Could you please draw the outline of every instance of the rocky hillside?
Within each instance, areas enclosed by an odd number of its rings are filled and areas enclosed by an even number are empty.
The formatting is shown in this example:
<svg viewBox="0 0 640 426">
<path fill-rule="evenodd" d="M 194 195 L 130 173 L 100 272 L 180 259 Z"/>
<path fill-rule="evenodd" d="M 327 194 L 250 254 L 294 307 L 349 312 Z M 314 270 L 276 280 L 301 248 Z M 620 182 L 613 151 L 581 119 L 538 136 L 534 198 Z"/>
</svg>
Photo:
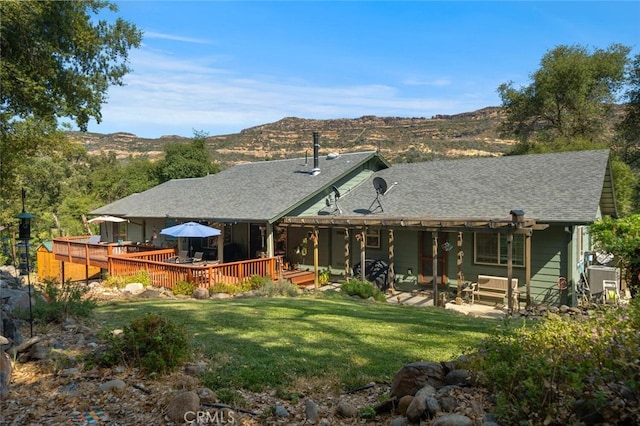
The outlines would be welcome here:
<svg viewBox="0 0 640 426">
<path fill-rule="evenodd" d="M 497 128 L 501 119 L 500 108 L 489 107 L 474 112 L 451 115 L 437 115 L 431 118 L 412 118 L 365 116 L 354 119 L 339 119 L 321 120 L 290 117 L 271 123 L 245 129 L 236 134 L 209 136 L 207 142 L 215 159 L 225 166 L 244 161 L 298 157 L 313 154 L 312 133 L 316 130 L 320 135 L 321 153 L 358 151 L 379 149 L 385 158 L 392 162 L 414 162 L 437 158 L 450 157 L 499 155 L 509 150 L 515 141 L 499 139 Z M 162 155 L 163 145 L 169 142 L 188 142 L 191 138 L 179 136 L 166 136 L 156 139 L 141 138 L 129 133 L 102 134 L 92 133 L 69 132 L 70 136 L 82 142 L 91 154 L 112 151 L 120 158 L 141 155 L 156 159 Z"/>
</svg>

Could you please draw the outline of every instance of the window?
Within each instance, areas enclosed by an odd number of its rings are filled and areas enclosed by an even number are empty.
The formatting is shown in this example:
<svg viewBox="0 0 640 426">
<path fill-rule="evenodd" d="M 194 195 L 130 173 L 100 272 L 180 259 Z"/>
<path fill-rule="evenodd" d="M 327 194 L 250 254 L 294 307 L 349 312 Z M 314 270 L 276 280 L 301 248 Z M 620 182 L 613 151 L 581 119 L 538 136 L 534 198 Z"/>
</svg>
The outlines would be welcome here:
<svg viewBox="0 0 640 426">
<path fill-rule="evenodd" d="M 365 235 L 366 243 L 366 248 L 380 248 L 380 230 L 378 229 L 373 230 L 369 229 L 368 228 Z"/>
<path fill-rule="evenodd" d="M 499 265 L 507 265 L 507 238 L 505 234 L 476 233 L 474 238 L 475 248 L 474 252 L 475 256 L 475 263 Z M 513 242 L 513 246 L 512 261 L 514 266 L 524 266 L 525 248 L 524 235 L 514 235 Z"/>
</svg>

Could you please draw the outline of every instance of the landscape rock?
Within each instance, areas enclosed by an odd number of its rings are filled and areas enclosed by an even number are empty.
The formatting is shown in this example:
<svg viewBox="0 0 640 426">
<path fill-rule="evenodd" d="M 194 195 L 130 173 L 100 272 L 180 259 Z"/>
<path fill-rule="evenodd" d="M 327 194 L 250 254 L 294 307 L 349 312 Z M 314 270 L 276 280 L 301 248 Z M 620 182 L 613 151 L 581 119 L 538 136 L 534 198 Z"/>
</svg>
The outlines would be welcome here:
<svg viewBox="0 0 640 426">
<path fill-rule="evenodd" d="M 407 418 L 403 417 L 399 417 L 392 419 L 392 421 L 390 422 L 390 426 L 406 426 L 410 424 Z"/>
<path fill-rule="evenodd" d="M 192 292 L 191 296 L 195 299 L 203 300 L 211 298 L 208 289 L 202 287 L 198 287 Z"/>
<path fill-rule="evenodd" d="M 37 343 L 32 346 L 29 354 L 32 359 L 41 360 L 48 359 L 51 352 L 51 347 L 44 343 Z"/>
<path fill-rule="evenodd" d="M 172 421 L 179 424 L 183 424 L 185 421 L 185 414 L 188 412 L 196 412 L 200 411 L 200 399 L 196 393 L 191 391 L 185 391 L 179 393 L 173 397 L 167 406 L 167 417 Z"/>
<path fill-rule="evenodd" d="M 413 395 L 426 385 L 430 385 L 434 387 L 439 387 L 443 384 L 445 376 L 444 373 L 444 368 L 440 363 L 434 362 L 417 362 L 408 364 L 401 368 L 395 375 L 391 385 L 391 394 L 396 397 L 400 398 L 406 395 Z"/>
<path fill-rule="evenodd" d="M 406 395 L 399 399 L 397 409 L 398 414 L 403 415 L 401 416 L 406 416 L 407 409 L 413 400 L 415 398 L 411 395 Z"/>
<path fill-rule="evenodd" d="M 469 386 L 471 382 L 471 376 L 468 370 L 461 369 L 457 369 L 450 372 L 445 376 L 445 385 L 450 385 Z"/>
<path fill-rule="evenodd" d="M 208 388 L 203 388 L 198 390 L 197 394 L 200 399 L 201 403 L 216 403 L 218 399 L 217 398 L 217 394 L 216 396 L 215 392 Z"/>
<path fill-rule="evenodd" d="M 6 397 L 9 392 L 9 385 L 11 381 L 12 373 L 12 368 L 11 359 L 9 355 L 4 351 L 0 351 L 0 399 Z"/>
<path fill-rule="evenodd" d="M 410 420 L 408 421 L 416 422 L 425 417 L 429 412 L 429 404 L 428 399 L 433 399 L 436 393 L 436 389 L 432 386 L 427 384 L 417 391 L 406 411 L 406 417 Z"/>
<path fill-rule="evenodd" d="M 473 421 L 468 417 L 463 415 L 457 414 L 449 414 L 436 418 L 431 426 L 473 426 Z"/>
<path fill-rule="evenodd" d="M 307 422 L 313 423 L 317 420 L 318 416 L 318 407 L 316 403 L 311 399 L 307 399 L 305 402 L 305 418 Z"/>
<path fill-rule="evenodd" d="M 274 414 L 278 417 L 285 418 L 289 416 L 289 413 L 287 409 L 283 406 L 279 404 L 276 404 L 274 407 Z"/>
<path fill-rule="evenodd" d="M 126 387 L 126 383 L 123 380 L 119 379 L 115 379 L 106 382 L 99 385 L 98 390 L 103 391 L 103 392 L 110 391 L 114 389 L 123 389 Z"/>
<path fill-rule="evenodd" d="M 143 293 L 145 289 L 144 285 L 141 283 L 129 283 L 124 287 L 123 291 L 126 291 L 134 295 L 137 295 Z"/>
<path fill-rule="evenodd" d="M 138 297 L 143 298 L 158 298 L 161 296 L 161 292 L 159 290 L 155 289 L 148 288 L 141 292 L 138 296 Z"/>
<path fill-rule="evenodd" d="M 348 418 L 354 418 L 358 417 L 358 409 L 353 405 L 346 401 L 342 400 L 336 408 L 336 414 L 341 417 Z"/>
</svg>

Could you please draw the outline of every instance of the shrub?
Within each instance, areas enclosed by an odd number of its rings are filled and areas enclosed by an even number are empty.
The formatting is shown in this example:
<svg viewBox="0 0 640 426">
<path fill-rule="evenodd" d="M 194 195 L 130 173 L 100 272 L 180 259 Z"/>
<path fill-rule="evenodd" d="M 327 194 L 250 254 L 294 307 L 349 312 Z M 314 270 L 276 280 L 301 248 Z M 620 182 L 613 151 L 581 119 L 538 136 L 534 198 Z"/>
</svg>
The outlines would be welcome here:
<svg viewBox="0 0 640 426">
<path fill-rule="evenodd" d="M 259 275 L 252 275 L 249 280 L 248 283 L 249 283 L 249 287 L 251 290 L 255 290 L 260 288 L 264 286 L 264 284 L 269 280 Z"/>
<path fill-rule="evenodd" d="M 506 328 L 485 340 L 470 358 L 470 369 L 477 372 L 479 380 L 496 394 L 496 413 L 503 424 L 515 424 L 528 421 L 538 425 L 544 423 L 550 419 L 559 419 L 563 422 L 580 423 L 581 419 L 571 417 L 575 403 L 586 395 L 591 395 L 594 409 L 599 410 L 609 398 L 599 398 L 611 392 L 611 383 L 621 384 L 637 391 L 636 379 L 640 373 L 637 361 L 640 351 L 639 315 L 640 301 L 634 300 L 630 306 L 620 308 L 604 307 L 587 317 L 563 317 L 555 315 L 533 325 L 526 323 L 520 328 Z M 616 424 L 618 418 L 604 419 Z M 613 414 L 622 418 L 622 412 Z"/>
<path fill-rule="evenodd" d="M 183 280 L 179 280 L 172 289 L 173 293 L 176 295 L 186 295 L 190 296 L 196 288 L 197 287 L 193 284 Z"/>
<path fill-rule="evenodd" d="M 220 283 L 216 283 L 209 287 L 209 294 L 220 293 L 224 293 L 233 295 L 245 292 L 251 289 L 249 281 L 245 281 L 238 284 Z"/>
<path fill-rule="evenodd" d="M 270 280 L 265 282 L 263 286 L 257 291 L 257 295 L 265 297 L 283 296 L 294 297 L 298 295 L 300 290 L 297 286 L 286 280 L 272 281 Z"/>
<path fill-rule="evenodd" d="M 151 375 L 173 371 L 188 359 L 189 342 L 186 329 L 178 325 L 171 320 L 155 314 L 147 314 L 132 321 L 125 327 L 123 333 L 116 335 L 112 332 L 106 336 L 107 349 L 100 357 L 99 361 L 102 365 L 111 366 L 121 363 L 141 368 L 144 372 Z"/>
<path fill-rule="evenodd" d="M 325 285 L 329 283 L 331 272 L 331 268 L 329 267 L 320 271 L 319 270 L 318 281 L 319 285 Z"/>
<path fill-rule="evenodd" d="M 82 284 L 69 281 L 62 283 L 56 280 L 45 280 L 42 288 L 38 290 L 42 295 L 42 298 L 35 298 L 34 306 L 32 311 L 33 317 L 47 323 L 52 322 L 61 323 L 68 317 L 89 317 L 97 304 L 95 300 L 86 296 L 90 288 Z M 22 316 L 27 313 L 21 313 Z"/>
<path fill-rule="evenodd" d="M 119 288 L 124 288 L 127 284 L 134 283 L 142 283 L 145 287 L 151 285 L 151 279 L 149 274 L 147 270 L 141 268 L 135 275 L 129 276 L 110 276 L 103 280 L 102 284 L 104 287 Z"/>
<path fill-rule="evenodd" d="M 373 297 L 377 301 L 385 302 L 386 300 L 385 296 L 379 289 L 369 282 L 357 280 L 351 280 L 342 284 L 341 290 L 346 293 L 353 296 L 359 296 L 360 298 L 367 299 Z"/>
</svg>

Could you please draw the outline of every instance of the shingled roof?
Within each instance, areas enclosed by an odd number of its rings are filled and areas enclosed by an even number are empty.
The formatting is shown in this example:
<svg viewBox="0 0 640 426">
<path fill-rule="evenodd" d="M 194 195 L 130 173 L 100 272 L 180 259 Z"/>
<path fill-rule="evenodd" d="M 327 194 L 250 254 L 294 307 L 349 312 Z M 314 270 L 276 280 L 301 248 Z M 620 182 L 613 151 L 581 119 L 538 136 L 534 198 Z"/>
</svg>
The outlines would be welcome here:
<svg viewBox="0 0 640 426">
<path fill-rule="evenodd" d="M 422 218 L 498 218 L 508 216 L 512 209 L 524 210 L 526 217 L 536 219 L 540 222 L 589 223 L 597 219 L 600 213 L 616 217 L 616 213 L 608 150 L 588 151 L 436 161 L 410 164 L 398 164 L 375 173 L 364 183 L 343 196 L 340 201 L 344 216 L 354 216 Z M 396 183 L 381 199 L 382 210 L 375 201 L 376 193 L 373 184 L 374 177 L 382 177 L 389 187 Z"/>
<path fill-rule="evenodd" d="M 333 183 L 373 161 L 381 168 L 390 166 L 373 151 L 339 155 L 337 158 L 319 157 L 320 174 L 312 176 L 313 159 L 292 159 L 246 163 L 234 166 L 219 173 L 198 178 L 171 180 L 141 193 L 131 195 L 115 202 L 92 211 L 91 214 L 106 214 L 125 217 L 154 218 L 168 217 L 190 219 L 203 219 L 219 221 L 275 221 L 309 199 L 327 191 Z"/>
</svg>

